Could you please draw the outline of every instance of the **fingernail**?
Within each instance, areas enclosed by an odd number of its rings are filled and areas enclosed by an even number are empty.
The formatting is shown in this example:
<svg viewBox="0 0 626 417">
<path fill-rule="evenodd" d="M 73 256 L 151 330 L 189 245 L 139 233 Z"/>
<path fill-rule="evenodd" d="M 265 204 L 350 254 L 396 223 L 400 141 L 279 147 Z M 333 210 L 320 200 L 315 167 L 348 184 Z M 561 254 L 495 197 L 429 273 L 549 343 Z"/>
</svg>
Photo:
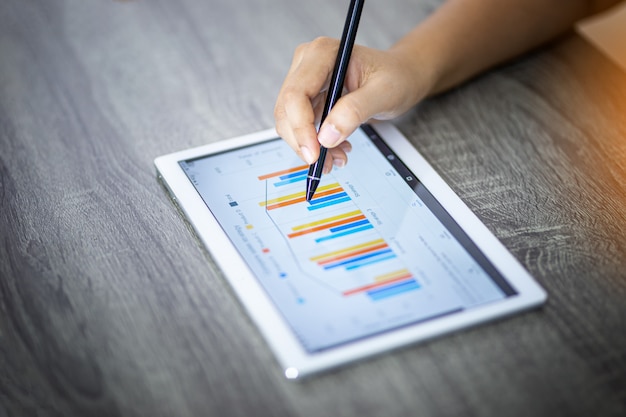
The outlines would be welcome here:
<svg viewBox="0 0 626 417">
<path fill-rule="evenodd" d="M 334 159 L 333 162 L 334 165 L 339 168 L 343 168 L 345 165 L 345 160 L 341 159 Z"/>
<path fill-rule="evenodd" d="M 341 138 L 341 135 L 334 125 L 330 124 L 324 124 L 319 132 L 318 137 L 319 142 L 324 146 L 328 148 L 330 147 L 334 147 Z"/>
<path fill-rule="evenodd" d="M 310 165 L 314 163 L 315 161 L 311 152 L 306 146 L 301 146 L 300 149 L 300 151 L 302 155 L 306 162 Z"/>
</svg>

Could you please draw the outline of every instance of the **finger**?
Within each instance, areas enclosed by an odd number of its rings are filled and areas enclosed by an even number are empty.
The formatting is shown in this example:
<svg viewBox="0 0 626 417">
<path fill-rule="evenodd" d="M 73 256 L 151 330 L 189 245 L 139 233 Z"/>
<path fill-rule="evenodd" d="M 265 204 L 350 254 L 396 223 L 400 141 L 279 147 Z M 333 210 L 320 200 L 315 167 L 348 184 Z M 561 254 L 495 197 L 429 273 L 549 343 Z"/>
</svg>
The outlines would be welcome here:
<svg viewBox="0 0 626 417">
<path fill-rule="evenodd" d="M 391 93 L 398 86 L 393 86 L 392 83 L 383 84 L 382 82 L 372 81 L 341 97 L 329 113 L 318 135 L 319 143 L 328 148 L 333 148 L 345 140 L 362 124 L 373 118 L 388 119 L 400 114 Z"/>
<path fill-rule="evenodd" d="M 291 135 L 289 139 L 290 144 L 303 159 L 309 164 L 315 163 L 319 155 L 319 143 L 317 139 L 317 132 L 315 128 L 315 115 L 309 99 L 301 95 L 293 95 L 292 97 L 288 97 L 285 106 L 286 121 Z"/>
<path fill-rule="evenodd" d="M 279 93 L 274 112 L 277 130 L 288 143 L 307 163 L 311 164 L 315 162 L 319 155 L 319 145 L 315 129 L 317 108 L 320 92 L 328 82 L 333 65 L 332 56 L 336 51 L 336 41 L 328 38 L 319 38 L 314 41 L 297 48 L 290 70 Z"/>
<path fill-rule="evenodd" d="M 275 124 L 275 128 L 279 136 L 301 157 L 299 147 L 292 130 L 290 125 L 285 111 L 284 105 L 279 99 L 276 104 L 274 111 Z"/>
<path fill-rule="evenodd" d="M 349 141 L 344 141 L 336 147 L 328 149 L 326 158 L 325 163 L 323 169 L 323 173 L 327 174 L 330 173 L 333 167 L 342 168 L 347 164 L 348 159 L 347 154 L 351 151 L 352 147 Z"/>
<path fill-rule="evenodd" d="M 347 153 L 351 151 L 352 147 L 349 141 L 345 141 L 334 148 L 330 148 L 328 151 L 331 157 L 333 165 L 338 168 L 342 168 L 346 165 L 348 160 Z"/>
<path fill-rule="evenodd" d="M 327 174 L 331 172 L 333 165 L 333 157 L 331 152 L 329 151 L 324 161 L 323 171 L 322 169 L 323 174 Z"/>
<path fill-rule="evenodd" d="M 344 154 L 351 152 L 352 148 L 351 142 L 347 140 L 343 142 L 337 147 L 332 149 L 337 149 L 341 150 Z"/>
<path fill-rule="evenodd" d="M 327 90 L 321 93 L 312 100 L 312 105 L 314 110 L 315 118 L 315 122 L 314 122 L 316 126 L 320 126 L 319 125 L 321 121 L 321 117 L 325 103 L 326 96 L 328 91 Z"/>
<path fill-rule="evenodd" d="M 275 125 L 278 133 L 301 158 L 311 165 L 317 158 L 319 146 L 315 124 L 316 117 L 314 109 L 311 102 L 306 94 L 301 90 L 290 87 L 288 81 L 281 90 L 277 100 L 274 111 Z"/>
<path fill-rule="evenodd" d="M 334 65 L 334 61 L 338 46 L 338 41 L 334 39 L 324 37 L 320 37 L 311 42 L 298 47 L 294 56 L 291 67 L 285 79 L 279 95 L 292 91 L 296 91 L 305 95 L 311 100 L 321 92 L 327 90 Z"/>
</svg>

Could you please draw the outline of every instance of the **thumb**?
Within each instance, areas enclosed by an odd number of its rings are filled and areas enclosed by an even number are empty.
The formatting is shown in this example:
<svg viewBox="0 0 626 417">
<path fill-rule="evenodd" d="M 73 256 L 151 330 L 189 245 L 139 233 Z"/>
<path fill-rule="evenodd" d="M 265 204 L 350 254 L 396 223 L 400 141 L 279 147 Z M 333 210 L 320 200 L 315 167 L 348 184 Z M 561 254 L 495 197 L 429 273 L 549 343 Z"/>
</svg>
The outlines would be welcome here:
<svg viewBox="0 0 626 417">
<path fill-rule="evenodd" d="M 388 95 L 380 91 L 372 85 L 367 84 L 341 97 L 332 108 L 320 129 L 318 135 L 318 140 L 320 144 L 328 148 L 332 148 L 344 141 L 362 124 L 374 117 L 388 119 L 396 116 L 391 104 L 381 97 Z"/>
</svg>

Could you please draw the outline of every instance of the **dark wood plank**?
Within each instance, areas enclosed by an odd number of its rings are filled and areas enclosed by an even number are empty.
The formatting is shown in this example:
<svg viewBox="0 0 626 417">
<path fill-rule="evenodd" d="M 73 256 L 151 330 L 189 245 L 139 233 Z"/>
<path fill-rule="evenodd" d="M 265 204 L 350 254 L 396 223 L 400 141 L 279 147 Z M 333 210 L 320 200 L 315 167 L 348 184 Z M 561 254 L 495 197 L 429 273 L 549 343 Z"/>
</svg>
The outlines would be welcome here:
<svg viewBox="0 0 626 417">
<path fill-rule="evenodd" d="M 574 34 L 490 72 L 453 91 L 420 104 L 396 123 L 467 203 L 551 295 L 543 309 L 399 351 L 295 384 L 284 380 L 267 347 L 215 267 L 155 179 L 152 161 L 157 155 L 272 126 L 273 102 L 296 45 L 320 35 L 338 36 L 346 6 L 340 2 L 238 1 L 169 1 L 91 2 L 11 0 L 0 3 L 0 415 L 79 416 L 291 415 L 295 416 L 622 415 L 626 406 L 626 75 Z M 395 0 L 367 3 L 358 42 L 383 49 L 432 11 L 439 1 L 408 2 Z"/>
</svg>

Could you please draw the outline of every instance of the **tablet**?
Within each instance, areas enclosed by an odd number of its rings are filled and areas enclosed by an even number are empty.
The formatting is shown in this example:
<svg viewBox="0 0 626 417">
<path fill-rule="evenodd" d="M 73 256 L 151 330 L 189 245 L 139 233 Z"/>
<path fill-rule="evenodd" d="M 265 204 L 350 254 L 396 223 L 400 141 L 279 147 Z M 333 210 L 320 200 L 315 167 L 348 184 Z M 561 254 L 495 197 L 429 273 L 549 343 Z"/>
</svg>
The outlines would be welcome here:
<svg viewBox="0 0 626 417">
<path fill-rule="evenodd" d="M 324 175 L 312 201 L 305 201 L 307 167 L 272 129 L 159 157 L 155 161 L 158 176 L 192 226 L 273 351 L 286 377 L 293 379 L 543 304 L 547 295 L 517 261 L 469 209 L 398 130 L 391 124 L 362 125 L 349 139 L 352 145 L 347 166 Z"/>
</svg>

